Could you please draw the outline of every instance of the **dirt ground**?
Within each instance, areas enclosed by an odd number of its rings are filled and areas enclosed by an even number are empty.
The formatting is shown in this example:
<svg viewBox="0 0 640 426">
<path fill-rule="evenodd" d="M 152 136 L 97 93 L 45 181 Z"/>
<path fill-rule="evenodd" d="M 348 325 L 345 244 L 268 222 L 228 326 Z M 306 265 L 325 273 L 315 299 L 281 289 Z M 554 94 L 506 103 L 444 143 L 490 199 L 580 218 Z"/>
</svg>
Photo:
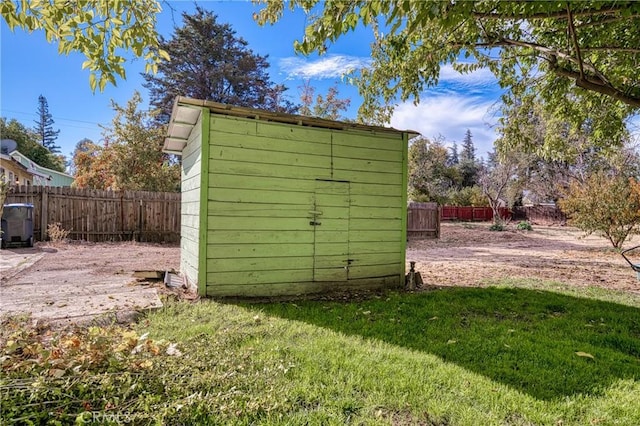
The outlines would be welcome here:
<svg viewBox="0 0 640 426">
<path fill-rule="evenodd" d="M 180 247 L 176 246 L 134 243 L 72 243 L 49 245 L 38 243 L 34 249 L 23 248 L 0 251 L 0 315 L 27 313 L 35 318 L 71 322 L 111 314 L 118 315 L 161 306 L 158 293 L 168 291 L 163 283 L 139 283 L 133 275 L 136 270 L 179 270 Z M 578 286 L 597 286 L 640 294 L 640 282 L 631 268 L 605 239 L 593 236 L 583 238 L 581 232 L 573 228 L 534 226 L 534 231 L 517 231 L 513 224 L 504 232 L 491 232 L 487 223 L 443 223 L 439 240 L 410 241 L 407 250 L 407 262 L 416 260 L 416 269 L 421 272 L 426 286 L 480 286 L 502 278 L 522 278 L 552 280 Z M 626 247 L 640 244 L 640 237 L 627 242 Z M 193 297 L 182 292 L 180 296 Z"/>
<path fill-rule="evenodd" d="M 157 292 L 164 291 L 164 283 L 139 282 L 133 275 L 134 271 L 145 270 L 179 270 L 179 247 L 153 244 L 131 243 L 100 243 L 72 242 L 53 245 L 38 242 L 35 248 L 15 248 L 1 251 L 0 314 L 29 314 L 35 319 L 44 319 L 62 323 L 83 321 L 103 316 L 107 320 L 123 320 L 127 316 L 140 310 L 162 306 Z"/>
<path fill-rule="evenodd" d="M 561 226 L 533 226 L 533 231 L 520 231 L 511 223 L 504 232 L 489 231 L 488 223 L 443 223 L 441 227 L 441 238 L 436 240 L 410 241 L 407 250 L 406 261 L 416 261 L 416 270 L 420 271 L 426 285 L 457 286 L 474 286 L 485 285 L 492 280 L 504 278 L 530 278 L 556 281 L 578 286 L 594 286 L 640 293 L 640 282 L 631 268 L 606 239 L 595 236 L 584 237 L 584 233 L 574 228 Z M 637 236 L 625 243 L 625 249 L 640 244 L 640 240 Z M 634 263 L 640 263 L 640 259 L 634 258 Z"/>
</svg>

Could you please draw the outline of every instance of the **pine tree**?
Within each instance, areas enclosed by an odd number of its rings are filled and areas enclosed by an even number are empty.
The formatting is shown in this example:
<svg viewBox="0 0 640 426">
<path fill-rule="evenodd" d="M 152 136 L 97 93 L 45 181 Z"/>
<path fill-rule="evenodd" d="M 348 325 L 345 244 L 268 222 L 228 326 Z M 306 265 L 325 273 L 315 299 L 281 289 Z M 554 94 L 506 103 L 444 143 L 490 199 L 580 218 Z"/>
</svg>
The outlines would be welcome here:
<svg viewBox="0 0 640 426">
<path fill-rule="evenodd" d="M 54 143 L 61 130 L 54 130 L 53 127 L 54 121 L 48 107 L 48 103 L 46 99 L 43 95 L 40 95 L 38 99 L 38 108 L 37 110 L 38 120 L 34 120 L 36 125 L 34 131 L 37 133 L 39 142 L 53 154 L 60 153 L 60 147 Z"/>
<path fill-rule="evenodd" d="M 459 158 L 458 147 L 457 143 L 454 142 L 452 147 L 449 148 L 450 154 L 449 152 L 448 159 L 448 165 L 450 166 L 454 166 L 459 164 Z"/>
<path fill-rule="evenodd" d="M 150 104 L 159 110 L 158 121 L 167 122 L 177 95 L 241 106 L 288 112 L 294 112 L 298 108 L 281 96 L 287 87 L 274 84 L 267 73 L 269 65 L 267 57 L 256 54 L 248 47 L 248 43 L 237 35 L 229 24 L 218 23 L 216 15 L 197 6 L 194 15 L 183 13 L 183 27 L 175 29 L 170 41 L 160 37 L 160 48 L 168 52 L 172 60 L 160 62 L 157 75 L 144 74 L 145 82 L 143 86 L 149 89 Z"/>
<path fill-rule="evenodd" d="M 466 161 L 475 162 L 476 158 L 475 159 L 475 154 L 476 150 L 473 142 L 471 130 L 467 128 L 462 144 L 462 150 L 460 156 L 462 161 Z"/>
<path fill-rule="evenodd" d="M 462 144 L 462 149 L 460 155 L 459 167 L 462 178 L 461 187 L 473 187 L 477 182 L 480 166 L 475 156 L 475 147 L 473 143 L 471 131 L 467 128 Z"/>
</svg>

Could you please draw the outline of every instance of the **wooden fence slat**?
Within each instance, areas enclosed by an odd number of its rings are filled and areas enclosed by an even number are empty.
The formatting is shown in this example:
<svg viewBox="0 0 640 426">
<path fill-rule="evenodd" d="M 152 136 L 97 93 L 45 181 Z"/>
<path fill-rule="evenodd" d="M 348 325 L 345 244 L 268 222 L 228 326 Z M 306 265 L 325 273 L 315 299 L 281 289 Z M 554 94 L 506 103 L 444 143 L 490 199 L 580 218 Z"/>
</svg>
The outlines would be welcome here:
<svg viewBox="0 0 640 426">
<path fill-rule="evenodd" d="M 96 242 L 107 241 L 118 241 L 135 239 L 145 242 L 166 242 L 175 243 L 180 241 L 180 219 L 181 193 L 158 193 L 143 191 L 109 191 L 84 189 L 29 186 L 14 186 L 7 196 L 6 203 L 30 203 L 34 205 L 34 234 L 41 240 L 46 239 L 47 225 L 60 222 L 63 228 L 70 231 L 69 238 Z"/>
<path fill-rule="evenodd" d="M 407 239 L 411 240 L 418 239 L 426 239 L 439 238 L 440 234 L 440 209 L 437 203 L 417 203 L 413 202 L 409 204 L 407 211 Z"/>
</svg>

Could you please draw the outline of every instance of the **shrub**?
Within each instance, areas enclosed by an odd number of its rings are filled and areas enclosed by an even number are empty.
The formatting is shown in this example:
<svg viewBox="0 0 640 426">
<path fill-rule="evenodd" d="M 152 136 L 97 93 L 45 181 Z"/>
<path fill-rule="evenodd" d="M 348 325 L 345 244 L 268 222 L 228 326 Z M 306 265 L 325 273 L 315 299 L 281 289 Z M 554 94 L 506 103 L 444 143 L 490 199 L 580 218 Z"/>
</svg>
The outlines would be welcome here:
<svg viewBox="0 0 640 426">
<path fill-rule="evenodd" d="M 533 229 L 531 225 L 528 221 L 522 221 L 517 224 L 517 229 L 520 230 L 532 231 Z"/>
<path fill-rule="evenodd" d="M 592 174 L 585 182 L 575 182 L 571 184 L 565 197 L 559 201 L 560 207 L 569 217 L 569 223 L 589 234 L 595 233 L 609 240 L 615 249 L 620 249 L 627 238 L 632 234 L 640 234 L 640 182 L 633 178 L 628 178 L 622 175 L 612 175 L 602 172 Z"/>
<path fill-rule="evenodd" d="M 57 222 L 58 223 L 52 223 L 47 226 L 47 232 L 52 243 L 57 243 L 62 242 L 66 240 L 71 230 L 66 230 L 62 227 L 61 223 Z"/>
<path fill-rule="evenodd" d="M 505 226 L 503 224 L 499 223 L 495 223 L 491 225 L 489 229 L 491 231 L 503 231 L 505 230 Z"/>
</svg>

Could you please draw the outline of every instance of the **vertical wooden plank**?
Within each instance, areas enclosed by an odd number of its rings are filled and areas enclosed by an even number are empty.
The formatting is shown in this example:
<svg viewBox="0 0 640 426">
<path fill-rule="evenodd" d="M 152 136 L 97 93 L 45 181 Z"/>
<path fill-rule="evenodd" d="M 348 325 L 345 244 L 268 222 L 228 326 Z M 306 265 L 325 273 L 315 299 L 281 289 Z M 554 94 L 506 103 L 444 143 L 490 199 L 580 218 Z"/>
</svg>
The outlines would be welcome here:
<svg viewBox="0 0 640 426">
<path fill-rule="evenodd" d="M 210 147 L 210 124 L 211 118 L 209 108 L 202 108 L 201 117 L 202 128 L 201 129 L 201 171 L 200 178 L 199 241 L 198 266 L 198 293 L 203 296 L 206 296 L 207 280 L 207 264 L 208 220 L 208 202 L 209 168 L 210 161 L 209 157 Z"/>
<path fill-rule="evenodd" d="M 43 187 L 42 186 L 42 190 L 40 200 L 41 207 L 40 218 L 40 223 L 41 241 L 45 241 L 47 237 L 48 212 L 48 195 L 47 188 Z"/>
<path fill-rule="evenodd" d="M 404 241 L 401 242 L 401 258 L 399 274 L 399 283 L 404 284 L 406 269 L 405 265 L 406 261 L 407 215 L 407 202 L 408 174 L 408 134 L 403 132 L 402 139 L 402 186 L 400 191 L 402 195 L 401 208 L 402 209 L 401 214 L 401 235 Z"/>
</svg>

